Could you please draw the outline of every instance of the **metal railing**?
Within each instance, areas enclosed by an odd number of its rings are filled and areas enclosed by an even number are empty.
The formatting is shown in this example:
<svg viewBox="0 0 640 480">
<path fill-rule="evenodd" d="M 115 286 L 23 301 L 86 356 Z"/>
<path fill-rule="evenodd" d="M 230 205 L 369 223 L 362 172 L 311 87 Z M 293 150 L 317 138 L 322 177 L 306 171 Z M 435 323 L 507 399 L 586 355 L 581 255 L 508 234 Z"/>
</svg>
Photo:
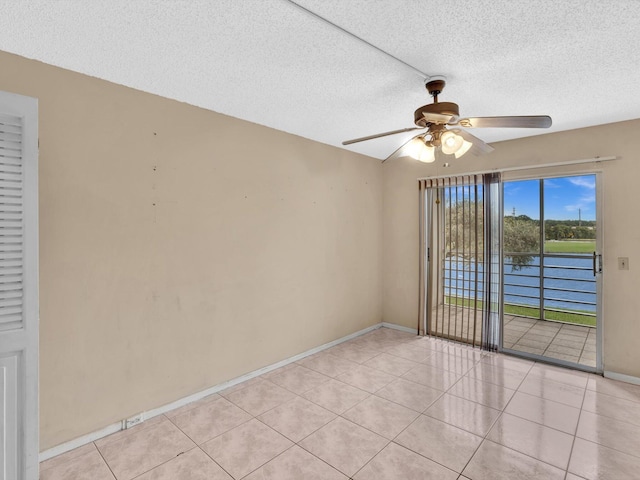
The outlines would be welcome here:
<svg viewBox="0 0 640 480">
<path fill-rule="evenodd" d="M 515 312 L 519 315 L 542 319 L 589 325 L 595 325 L 597 301 L 596 280 L 592 264 L 593 256 L 581 254 L 558 254 L 544 253 L 540 255 L 516 253 L 504 253 L 503 292 L 505 314 Z M 465 300 L 471 297 L 472 292 L 482 292 L 484 277 L 481 267 L 475 281 L 469 276 L 459 274 L 475 266 L 474 261 L 450 257 L 444 263 L 443 277 L 446 303 L 465 304 Z M 528 265 L 512 261 L 517 256 L 532 258 Z"/>
<path fill-rule="evenodd" d="M 503 279 L 505 304 L 537 308 L 538 318 L 543 319 L 566 321 L 572 323 L 595 324 L 597 302 L 596 283 L 592 262 L 593 255 L 547 253 L 537 256 L 532 256 L 534 260 L 533 264 L 518 268 L 519 264 L 513 262 L 513 258 L 519 256 L 531 256 L 526 254 L 508 253 L 505 255 Z"/>
</svg>

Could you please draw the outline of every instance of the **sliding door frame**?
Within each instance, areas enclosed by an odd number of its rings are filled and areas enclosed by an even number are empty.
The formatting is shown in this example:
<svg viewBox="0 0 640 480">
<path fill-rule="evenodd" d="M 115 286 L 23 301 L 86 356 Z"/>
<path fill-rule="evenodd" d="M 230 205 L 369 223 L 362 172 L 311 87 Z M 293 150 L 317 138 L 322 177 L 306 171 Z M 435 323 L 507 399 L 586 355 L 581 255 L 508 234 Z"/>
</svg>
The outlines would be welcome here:
<svg viewBox="0 0 640 480">
<path fill-rule="evenodd" d="M 505 182 L 531 180 L 543 180 L 557 178 L 563 178 L 575 176 L 594 175 L 596 187 L 596 251 L 597 255 L 596 278 L 596 366 L 592 367 L 581 364 L 512 349 L 504 348 L 503 344 L 504 324 L 504 316 L 502 315 L 500 326 L 500 338 L 498 351 L 507 354 L 531 360 L 543 362 L 583 371 L 600 374 L 604 371 L 603 358 L 603 308 L 602 304 L 603 280 L 603 264 L 602 255 L 604 244 L 603 211 L 603 200 L 604 196 L 602 190 L 603 182 L 602 177 L 604 173 L 600 170 L 593 170 L 589 169 L 578 171 L 572 169 L 567 171 L 537 175 L 533 174 L 518 176 L 513 176 L 502 182 L 502 189 Z M 504 270 L 501 281 L 502 306 L 504 307 Z M 540 199 L 540 208 L 543 213 L 544 194 L 541 188 Z M 544 229 L 543 225 L 544 216 L 540 219 L 541 227 L 541 242 L 543 242 Z M 540 308 L 540 314 L 541 318 L 544 306 L 541 299 Z M 541 261 L 540 273 L 542 276 L 543 266 Z M 544 243 L 541 243 L 541 250 L 543 247 Z M 540 295 L 544 295 L 541 290 Z"/>
</svg>

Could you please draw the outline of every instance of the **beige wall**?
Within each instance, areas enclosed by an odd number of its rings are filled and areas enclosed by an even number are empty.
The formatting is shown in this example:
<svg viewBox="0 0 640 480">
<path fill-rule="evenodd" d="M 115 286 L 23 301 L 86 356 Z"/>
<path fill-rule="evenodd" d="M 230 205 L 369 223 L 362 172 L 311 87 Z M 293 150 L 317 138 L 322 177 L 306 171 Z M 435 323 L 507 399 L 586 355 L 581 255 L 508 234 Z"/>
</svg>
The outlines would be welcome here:
<svg viewBox="0 0 640 480">
<path fill-rule="evenodd" d="M 440 164 L 424 165 L 405 158 L 385 163 L 253 124 L 0 52 L 0 89 L 40 98 L 41 450 L 50 447 L 366 327 L 383 320 L 414 328 L 417 317 L 417 177 L 612 155 L 621 157 L 614 162 L 567 168 L 565 172 L 603 171 L 605 369 L 640 377 L 640 321 L 636 315 L 640 310 L 640 267 L 635 253 L 640 243 L 640 224 L 636 207 L 640 120 L 495 144 L 497 150 L 486 158 L 464 157 L 445 170 Z M 616 270 L 617 256 L 630 257 L 630 271 Z"/>
<path fill-rule="evenodd" d="M 0 89 L 40 98 L 40 346 L 41 450 L 96 430 L 121 419 L 164 404 L 338 338 L 381 321 L 382 169 L 378 161 L 271 129 L 0 52 Z"/>
<path fill-rule="evenodd" d="M 383 268 L 383 319 L 387 321 L 415 328 L 417 324 L 418 305 L 418 205 L 417 178 L 424 177 L 483 171 L 507 167 L 571 161 L 599 156 L 618 156 L 618 160 L 556 169 L 532 170 L 528 173 L 538 175 L 602 171 L 603 264 L 603 299 L 604 370 L 640 377 L 640 256 L 636 255 L 640 246 L 640 217 L 636 203 L 640 193 L 640 120 L 621 123 L 544 135 L 494 144 L 495 152 L 484 157 L 466 156 L 458 160 L 452 159 L 450 168 L 444 168 L 442 161 L 429 165 L 403 158 L 383 163 L 383 243 L 384 247 Z M 630 257 L 630 271 L 617 270 L 618 256 Z M 524 176 L 527 172 L 517 172 Z"/>
</svg>

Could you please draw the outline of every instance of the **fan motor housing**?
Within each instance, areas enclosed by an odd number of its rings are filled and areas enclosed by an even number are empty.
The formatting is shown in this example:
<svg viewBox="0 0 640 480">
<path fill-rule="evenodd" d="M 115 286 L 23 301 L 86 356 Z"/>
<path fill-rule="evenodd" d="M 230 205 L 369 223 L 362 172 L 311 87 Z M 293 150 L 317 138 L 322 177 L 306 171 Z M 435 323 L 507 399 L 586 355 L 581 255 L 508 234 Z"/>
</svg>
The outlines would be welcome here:
<svg viewBox="0 0 640 480">
<path fill-rule="evenodd" d="M 459 108 L 457 104 L 450 102 L 438 102 L 419 107 L 414 113 L 414 121 L 417 126 L 424 127 L 427 125 L 427 120 L 424 118 L 423 113 L 431 113 L 445 115 L 449 115 L 455 117 L 459 117 Z"/>
</svg>

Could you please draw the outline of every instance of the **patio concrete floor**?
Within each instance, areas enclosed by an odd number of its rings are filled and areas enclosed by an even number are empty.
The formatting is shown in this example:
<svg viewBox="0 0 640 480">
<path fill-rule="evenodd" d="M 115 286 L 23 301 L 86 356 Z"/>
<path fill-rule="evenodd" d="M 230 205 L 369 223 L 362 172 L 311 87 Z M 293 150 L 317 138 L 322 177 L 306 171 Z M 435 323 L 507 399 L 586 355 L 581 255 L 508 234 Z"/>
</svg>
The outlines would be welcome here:
<svg viewBox="0 0 640 480">
<path fill-rule="evenodd" d="M 593 327 L 513 316 L 504 316 L 504 331 L 503 346 L 508 349 L 541 355 L 552 358 L 573 362 L 592 367 L 596 367 L 596 329 Z"/>
<path fill-rule="evenodd" d="M 540 355 L 551 358 L 572 362 L 591 367 L 596 367 L 596 329 L 592 327 L 509 315 L 504 315 L 504 324 L 503 347 L 512 350 Z M 479 346 L 481 339 L 481 324 L 482 312 L 465 307 L 447 306 L 440 306 L 432 317 L 432 335 L 442 336 L 466 343 L 473 343 L 475 322 L 475 343 Z"/>
</svg>

